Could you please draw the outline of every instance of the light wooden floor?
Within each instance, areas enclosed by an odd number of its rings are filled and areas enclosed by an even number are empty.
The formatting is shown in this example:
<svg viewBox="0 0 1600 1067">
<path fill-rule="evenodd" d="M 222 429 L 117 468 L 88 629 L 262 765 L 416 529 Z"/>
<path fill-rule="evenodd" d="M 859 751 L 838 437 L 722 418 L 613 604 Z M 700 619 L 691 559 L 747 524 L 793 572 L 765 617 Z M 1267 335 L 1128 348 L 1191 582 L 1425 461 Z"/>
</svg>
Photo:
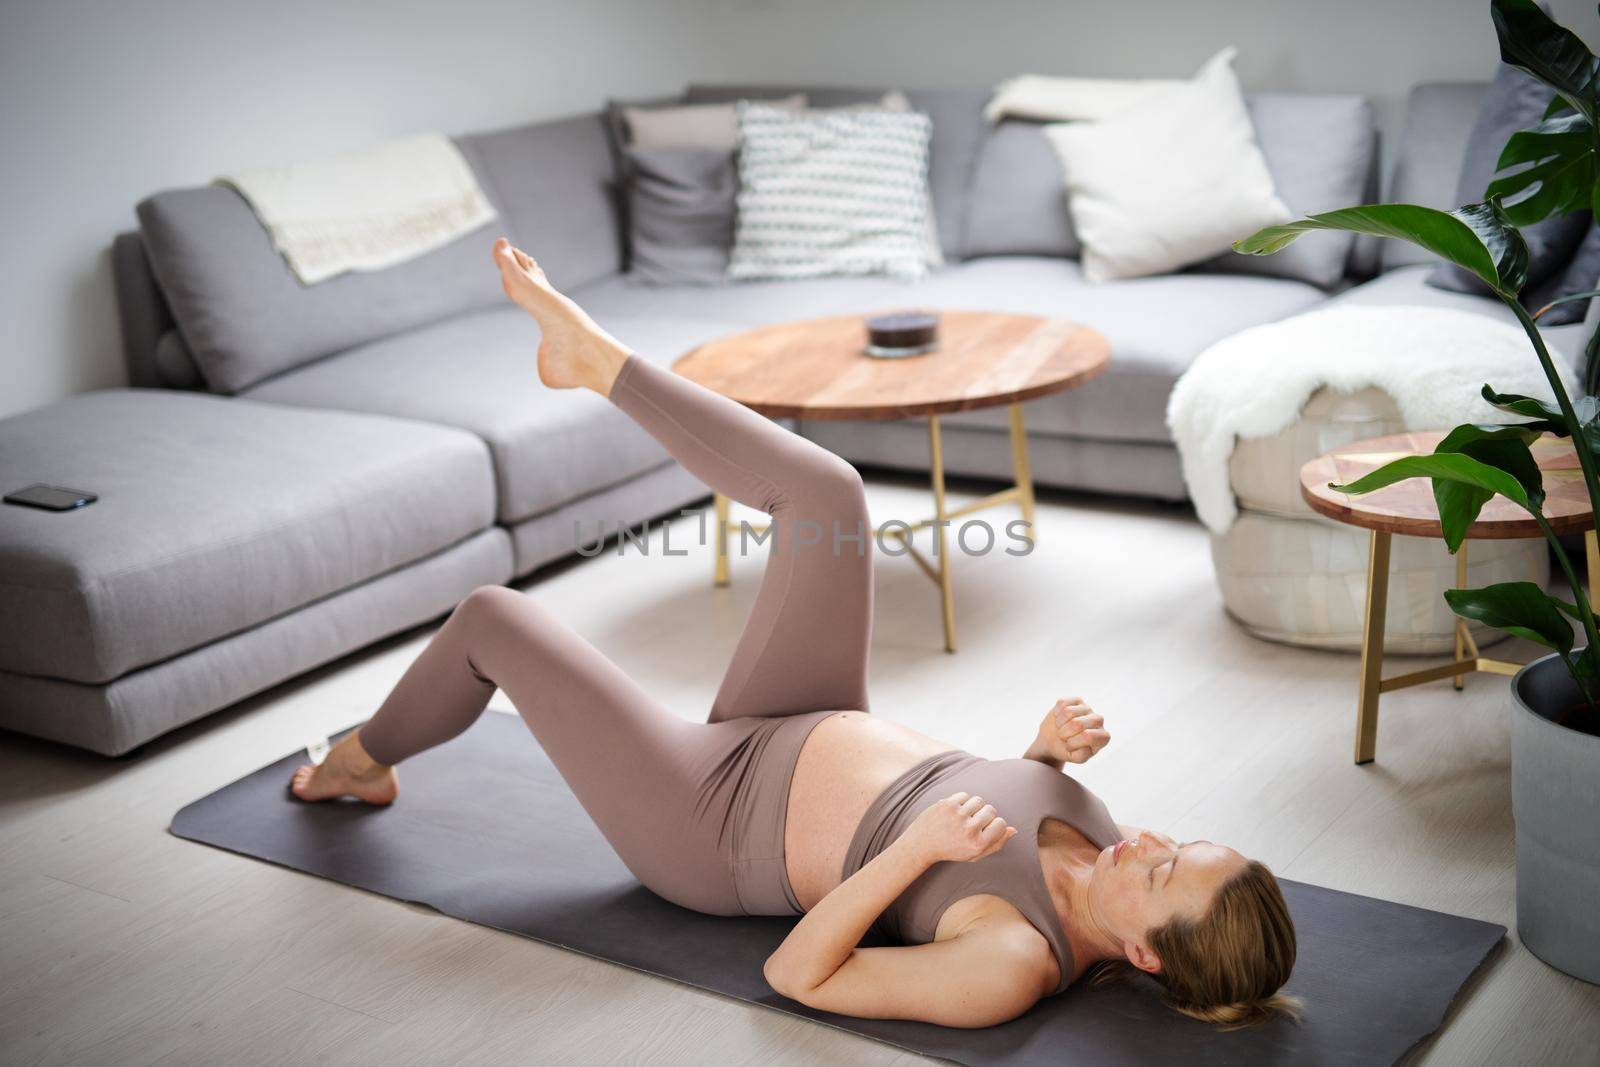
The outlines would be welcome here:
<svg viewBox="0 0 1600 1067">
<path fill-rule="evenodd" d="M 4 734 L 0 765 L 0 1063 L 271 1063 L 303 1059 L 341 1063 L 528 1063 L 909 1064 L 919 1058 L 864 1039 L 169 836 L 168 819 L 182 805 L 322 735 L 365 719 L 432 632 L 429 625 L 270 691 L 115 762 Z M 1351 765 L 1356 658 L 1263 644 L 1223 617 L 1202 528 L 1183 510 L 1060 496 L 1040 508 L 1041 546 L 1032 557 L 957 558 L 960 653 L 942 653 L 934 588 L 906 561 L 880 560 L 872 678 L 875 710 L 986 756 L 1019 755 L 1053 698 L 1081 694 L 1107 715 L 1114 743 L 1081 773 L 1121 821 L 1228 842 L 1291 878 L 1515 926 L 1506 683 L 1479 675 L 1458 695 L 1446 683 L 1386 697 L 1376 766 Z M 732 589 L 709 588 L 709 551 L 694 546 L 687 557 L 604 556 L 524 584 L 683 716 L 702 718 L 756 588 L 760 559 L 735 560 Z M 1517 944 L 1514 933 L 1419 1060 L 1430 1064 L 1593 1063 L 1600 1044 L 1600 991 L 1550 969 Z M 921 515 L 927 496 L 914 483 L 874 480 L 870 492 L 876 517 Z M 693 540 L 693 519 L 674 526 L 674 548 Z"/>
</svg>

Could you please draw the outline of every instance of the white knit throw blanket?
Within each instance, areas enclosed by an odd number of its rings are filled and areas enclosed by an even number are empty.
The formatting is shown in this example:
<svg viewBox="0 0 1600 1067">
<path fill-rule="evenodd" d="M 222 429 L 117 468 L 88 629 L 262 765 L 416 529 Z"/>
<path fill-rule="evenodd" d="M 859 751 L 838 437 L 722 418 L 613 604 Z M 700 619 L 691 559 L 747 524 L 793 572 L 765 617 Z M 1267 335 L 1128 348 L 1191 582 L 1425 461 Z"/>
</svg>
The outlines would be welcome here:
<svg viewBox="0 0 1600 1067">
<path fill-rule="evenodd" d="M 1167 422 L 1179 450 L 1184 477 L 1200 520 L 1216 535 L 1228 531 L 1238 514 L 1227 467 L 1237 439 L 1273 436 L 1293 423 L 1307 400 L 1322 386 L 1349 393 L 1376 386 L 1394 398 L 1408 430 L 1445 430 L 1464 422 L 1501 423 L 1519 420 L 1490 406 L 1479 393 L 1485 383 L 1503 392 L 1553 399 L 1529 339 L 1518 326 L 1471 312 L 1420 306 L 1332 307 L 1247 329 L 1218 342 L 1200 354 L 1175 386 L 1168 403 Z M 1551 352 L 1570 394 L 1574 379 L 1563 353 Z"/>
<path fill-rule="evenodd" d="M 218 178 L 216 183 L 232 186 L 247 200 L 298 278 L 308 286 L 350 270 L 379 270 L 436 249 L 495 218 L 495 212 L 482 191 L 471 168 L 454 143 L 441 134 L 422 134 L 389 141 L 363 150 L 315 161 L 256 169 Z"/>
</svg>

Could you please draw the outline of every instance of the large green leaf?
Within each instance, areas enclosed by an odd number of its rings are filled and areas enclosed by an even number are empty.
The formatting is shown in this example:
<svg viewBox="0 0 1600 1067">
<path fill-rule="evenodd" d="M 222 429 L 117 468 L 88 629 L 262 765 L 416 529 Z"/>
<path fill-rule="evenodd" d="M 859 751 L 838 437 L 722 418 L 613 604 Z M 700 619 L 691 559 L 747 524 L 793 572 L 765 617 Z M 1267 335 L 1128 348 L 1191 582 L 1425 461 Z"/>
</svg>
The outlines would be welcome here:
<svg viewBox="0 0 1600 1067">
<path fill-rule="evenodd" d="M 1265 228 L 1234 243 L 1234 250 L 1246 254 L 1269 255 L 1282 249 L 1309 231 L 1336 230 L 1407 240 L 1473 273 L 1495 290 L 1513 297 L 1525 282 L 1528 253 L 1524 240 L 1508 223 L 1496 203 L 1470 204 L 1451 212 L 1410 204 L 1377 204 L 1352 207 L 1314 215 L 1295 222 Z"/>
<path fill-rule="evenodd" d="M 1463 205 L 1449 213 L 1469 227 L 1493 258 L 1499 282 L 1495 287 L 1508 294 L 1518 293 L 1525 284 L 1530 253 L 1525 240 L 1506 215 L 1499 200 L 1491 197 L 1486 202 Z"/>
<path fill-rule="evenodd" d="M 1571 625 L 1553 599 L 1536 583 L 1524 581 L 1503 583 L 1475 589 L 1449 589 L 1443 596 L 1456 615 L 1478 621 L 1567 654 L 1571 651 L 1574 639 Z"/>
<path fill-rule="evenodd" d="M 1441 533 L 1448 550 L 1454 554 L 1465 539 L 1466 533 L 1483 508 L 1495 494 L 1490 490 L 1476 485 L 1444 479 L 1433 479 L 1432 488 L 1440 519 Z"/>
<path fill-rule="evenodd" d="M 1542 475 L 1529 447 L 1542 433 L 1519 423 L 1486 425 L 1467 424 L 1455 427 L 1435 448 L 1435 454 L 1464 454 L 1510 475 L 1522 486 L 1529 506 L 1536 509 L 1542 506 L 1544 499 Z"/>
<path fill-rule="evenodd" d="M 1531 511 L 1540 508 L 1545 498 L 1541 473 L 1528 447 L 1540 432 L 1521 425 L 1469 425 L 1456 426 L 1436 447 L 1435 454 L 1463 454 L 1508 474 L 1520 483 Z M 1493 494 L 1486 488 L 1454 480 L 1434 478 L 1433 489 L 1440 517 L 1443 538 L 1451 552 L 1458 550 L 1470 526 Z"/>
<path fill-rule="evenodd" d="M 1576 35 L 1558 24 L 1532 0 L 1492 0 L 1491 15 L 1499 40 L 1502 59 L 1548 85 L 1574 109 L 1593 123 L 1600 112 L 1600 62 Z"/>
<path fill-rule="evenodd" d="M 1482 387 L 1481 395 L 1484 400 L 1498 409 L 1529 418 L 1544 420 L 1539 429 L 1567 437 L 1569 431 L 1559 406 L 1550 402 L 1520 394 L 1500 393 L 1487 384 Z M 1600 397 L 1585 395 L 1573 401 L 1574 410 L 1582 424 L 1593 423 L 1600 414 Z M 1523 428 L 1530 429 L 1534 428 L 1532 424 L 1523 424 Z"/>
<path fill-rule="evenodd" d="M 1474 486 L 1508 498 L 1526 509 L 1529 504 L 1525 491 L 1516 478 L 1507 473 L 1467 455 L 1434 453 L 1426 455 L 1407 456 L 1384 465 L 1351 483 L 1330 485 L 1336 491 L 1357 495 L 1369 492 L 1414 477 L 1425 477 L 1448 480 Z"/>
<path fill-rule="evenodd" d="M 1561 437 L 1570 437 L 1570 430 L 1560 409 L 1555 405 L 1539 399 L 1518 394 L 1500 394 L 1485 384 L 1481 396 L 1492 405 L 1502 410 L 1536 420 L 1514 425 L 1523 430 L 1551 433 Z M 1591 394 L 1578 397 L 1573 402 L 1574 412 L 1580 424 L 1583 439 L 1592 454 L 1600 456 L 1600 397 Z"/>
<path fill-rule="evenodd" d="M 1587 117 L 1570 111 L 1510 136 L 1498 160 L 1497 171 L 1528 164 L 1489 183 L 1484 194 L 1486 198 L 1502 197 L 1506 217 L 1516 226 L 1528 226 L 1553 216 L 1588 210 L 1596 193 L 1597 161 L 1594 129 Z"/>
</svg>

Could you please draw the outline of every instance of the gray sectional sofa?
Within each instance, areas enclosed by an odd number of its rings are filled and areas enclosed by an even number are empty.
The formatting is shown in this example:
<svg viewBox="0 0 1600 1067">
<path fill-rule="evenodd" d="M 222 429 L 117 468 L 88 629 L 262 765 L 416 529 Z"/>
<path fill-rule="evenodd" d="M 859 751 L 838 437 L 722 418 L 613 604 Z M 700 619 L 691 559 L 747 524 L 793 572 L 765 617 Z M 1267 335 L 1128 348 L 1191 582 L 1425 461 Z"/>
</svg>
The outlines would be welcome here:
<svg viewBox="0 0 1600 1067">
<path fill-rule="evenodd" d="M 536 325 L 504 301 L 487 250 L 500 232 L 537 254 L 552 279 L 644 357 L 667 364 L 696 344 L 736 329 L 798 317 L 909 306 L 1014 310 L 1074 318 L 1099 328 L 1112 341 L 1111 371 L 1085 388 L 1028 406 L 1033 469 L 1039 484 L 1183 500 L 1185 492 L 1163 414 L 1171 386 L 1200 350 L 1237 330 L 1337 300 L 1467 305 L 1494 314 L 1490 301 L 1429 289 L 1407 253 L 1317 234 L 1299 262 L 1225 258 L 1170 276 L 1090 286 L 1081 277 L 1055 159 L 1031 123 L 985 123 L 987 90 L 909 91 L 912 105 L 935 119 L 929 182 L 947 266 L 918 283 L 872 278 L 660 288 L 629 281 L 612 124 L 602 112 L 457 139 L 501 217 L 478 233 L 392 269 L 300 286 L 242 199 L 220 186 L 158 192 L 138 206 L 139 231 L 118 236 L 113 247 L 131 388 L 94 392 L 0 422 L 0 478 L 8 488 L 40 480 L 100 492 L 99 503 L 69 515 L 0 507 L 0 726 L 113 755 L 386 635 L 441 615 L 475 586 L 518 578 L 574 551 L 576 522 L 638 523 L 708 496 L 649 437 L 598 397 L 543 389 L 535 375 Z M 1280 194 L 1295 211 L 1315 212 L 1376 195 L 1376 138 L 1370 108 L 1361 97 L 1266 94 L 1249 101 Z M 1460 147 L 1473 120 L 1479 86 L 1419 88 L 1409 120 L 1430 134 L 1399 146 L 1397 177 L 1406 198 L 1449 206 Z M 796 428 L 856 463 L 925 469 L 926 435 L 920 423 L 825 424 Z M 944 452 L 951 473 L 1005 477 L 1011 461 L 1001 414 L 977 412 L 948 419 Z M 687 101 L 785 95 L 794 86 L 689 88 Z M 877 98 L 883 90 L 806 89 L 817 106 Z"/>
</svg>

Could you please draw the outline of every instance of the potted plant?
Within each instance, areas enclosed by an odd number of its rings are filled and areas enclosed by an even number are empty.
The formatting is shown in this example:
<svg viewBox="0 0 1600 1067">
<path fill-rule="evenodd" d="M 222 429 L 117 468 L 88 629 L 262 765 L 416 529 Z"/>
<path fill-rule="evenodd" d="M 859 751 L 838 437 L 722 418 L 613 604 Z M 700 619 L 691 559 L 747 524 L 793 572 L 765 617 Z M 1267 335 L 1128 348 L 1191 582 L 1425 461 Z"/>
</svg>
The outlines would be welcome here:
<svg viewBox="0 0 1600 1067">
<path fill-rule="evenodd" d="M 1411 477 L 1430 477 L 1447 548 L 1454 554 L 1485 503 L 1498 493 L 1526 509 L 1542 526 L 1572 595 L 1570 603 L 1527 581 L 1445 592 L 1453 612 L 1540 643 L 1554 652 L 1527 665 L 1511 682 L 1513 811 L 1516 826 L 1517 916 L 1520 939 L 1540 958 L 1574 976 L 1600 984 L 1600 642 L 1593 609 L 1564 547 L 1541 512 L 1545 490 L 1528 445 L 1544 433 L 1572 438 L 1594 513 L 1600 514 L 1596 456 L 1600 453 L 1600 399 L 1590 394 L 1571 400 L 1534 320 L 1519 300 L 1528 262 L 1528 248 L 1517 228 L 1556 215 L 1591 209 L 1600 216 L 1600 63 L 1577 36 L 1553 21 L 1533 0 L 1492 0 L 1491 9 L 1503 60 L 1549 85 L 1553 101 L 1538 126 L 1512 135 L 1498 161 L 1500 176 L 1486 189 L 1486 199 L 1448 212 L 1405 203 L 1350 207 L 1263 229 L 1233 245 L 1238 252 L 1271 255 L 1310 230 L 1343 230 L 1411 241 L 1477 275 L 1511 310 L 1524 328 L 1556 402 L 1482 389 L 1485 400 L 1525 422 L 1456 426 L 1431 454 L 1402 458 L 1338 489 L 1359 495 Z M 1600 381 L 1599 330 L 1586 347 L 1585 393 L 1594 394 Z M 1580 624 L 1585 643 L 1576 648 L 1572 622 Z M 1587 291 L 1556 302 L 1598 295 Z"/>
</svg>

